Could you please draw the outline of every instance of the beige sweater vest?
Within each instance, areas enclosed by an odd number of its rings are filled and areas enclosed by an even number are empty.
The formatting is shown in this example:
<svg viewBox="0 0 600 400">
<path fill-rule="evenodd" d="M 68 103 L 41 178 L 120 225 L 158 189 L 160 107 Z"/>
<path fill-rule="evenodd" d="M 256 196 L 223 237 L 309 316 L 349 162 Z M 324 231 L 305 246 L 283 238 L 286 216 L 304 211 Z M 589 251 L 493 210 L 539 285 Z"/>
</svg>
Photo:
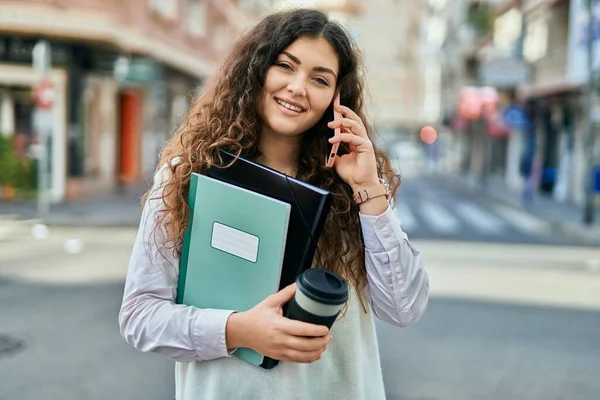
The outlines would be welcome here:
<svg viewBox="0 0 600 400">
<path fill-rule="evenodd" d="M 208 361 L 176 364 L 176 400 L 296 400 L 313 399 L 384 400 L 385 398 L 377 341 L 372 311 L 364 312 L 361 307 L 356 292 L 352 290 L 345 315 L 340 315 L 331 330 L 332 339 L 320 360 L 311 364 L 300 364 L 281 361 L 274 369 L 266 370 L 241 360 L 235 356 Z"/>
</svg>

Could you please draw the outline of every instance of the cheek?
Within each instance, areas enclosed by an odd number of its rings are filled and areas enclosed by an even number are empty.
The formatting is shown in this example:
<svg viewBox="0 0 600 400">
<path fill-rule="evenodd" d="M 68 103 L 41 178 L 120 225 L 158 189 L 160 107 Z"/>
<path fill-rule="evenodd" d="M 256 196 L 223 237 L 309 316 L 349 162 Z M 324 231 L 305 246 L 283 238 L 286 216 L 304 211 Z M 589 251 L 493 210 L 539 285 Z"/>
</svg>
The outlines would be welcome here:
<svg viewBox="0 0 600 400">
<path fill-rule="evenodd" d="M 330 95 L 324 96 L 322 95 L 318 97 L 315 97 L 311 104 L 313 113 L 315 114 L 315 118 L 320 119 L 326 111 L 332 100 Z"/>
<path fill-rule="evenodd" d="M 267 94 L 266 90 L 263 89 L 260 93 L 257 104 L 256 105 L 257 114 L 262 118 L 264 118 L 265 112 L 265 108 L 266 104 Z"/>
<path fill-rule="evenodd" d="M 284 78 L 281 73 L 271 67 L 267 72 L 264 82 L 263 89 L 266 95 L 272 94 L 277 91 L 281 90 L 281 88 L 285 87 L 286 82 Z"/>
</svg>

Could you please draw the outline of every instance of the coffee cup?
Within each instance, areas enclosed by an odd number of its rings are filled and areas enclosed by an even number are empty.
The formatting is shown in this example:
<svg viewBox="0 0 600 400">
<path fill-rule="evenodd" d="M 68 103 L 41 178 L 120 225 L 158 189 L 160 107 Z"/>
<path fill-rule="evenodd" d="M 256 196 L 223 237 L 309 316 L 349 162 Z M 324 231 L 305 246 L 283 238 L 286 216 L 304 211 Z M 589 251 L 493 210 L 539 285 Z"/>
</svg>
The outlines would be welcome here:
<svg viewBox="0 0 600 400">
<path fill-rule="evenodd" d="M 288 303 L 285 316 L 288 318 L 319 325 L 323 325 L 331 328 L 344 304 L 348 299 L 348 286 L 346 281 L 339 275 L 329 270 L 317 268 L 311 268 L 306 270 L 296 278 L 297 289 L 295 294 L 291 301 Z"/>
</svg>

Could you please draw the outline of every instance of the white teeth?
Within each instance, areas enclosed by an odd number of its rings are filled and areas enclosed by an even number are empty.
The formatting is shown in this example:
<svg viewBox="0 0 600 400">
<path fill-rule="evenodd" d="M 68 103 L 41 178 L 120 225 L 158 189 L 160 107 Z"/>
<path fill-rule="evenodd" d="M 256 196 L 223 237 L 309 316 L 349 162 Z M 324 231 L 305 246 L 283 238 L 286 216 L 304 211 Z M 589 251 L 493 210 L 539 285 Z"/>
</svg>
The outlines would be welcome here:
<svg viewBox="0 0 600 400">
<path fill-rule="evenodd" d="M 278 99 L 275 100 L 278 102 L 278 103 L 286 108 L 299 113 L 303 111 L 302 109 L 298 107 L 285 102 Z"/>
</svg>

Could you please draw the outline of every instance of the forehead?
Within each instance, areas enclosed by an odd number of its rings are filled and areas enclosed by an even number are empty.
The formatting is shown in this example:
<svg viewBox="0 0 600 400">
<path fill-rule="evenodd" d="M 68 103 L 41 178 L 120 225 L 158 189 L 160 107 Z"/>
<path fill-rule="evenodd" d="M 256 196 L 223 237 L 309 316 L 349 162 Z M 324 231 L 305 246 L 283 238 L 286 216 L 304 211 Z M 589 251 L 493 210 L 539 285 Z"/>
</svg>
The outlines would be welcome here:
<svg viewBox="0 0 600 400">
<path fill-rule="evenodd" d="M 339 59 L 337 54 L 331 45 L 324 38 L 315 38 L 301 37 L 296 40 L 284 50 L 298 58 L 304 67 L 305 63 L 309 68 L 316 67 L 323 67 L 331 69 L 337 74 L 339 71 Z"/>
</svg>

